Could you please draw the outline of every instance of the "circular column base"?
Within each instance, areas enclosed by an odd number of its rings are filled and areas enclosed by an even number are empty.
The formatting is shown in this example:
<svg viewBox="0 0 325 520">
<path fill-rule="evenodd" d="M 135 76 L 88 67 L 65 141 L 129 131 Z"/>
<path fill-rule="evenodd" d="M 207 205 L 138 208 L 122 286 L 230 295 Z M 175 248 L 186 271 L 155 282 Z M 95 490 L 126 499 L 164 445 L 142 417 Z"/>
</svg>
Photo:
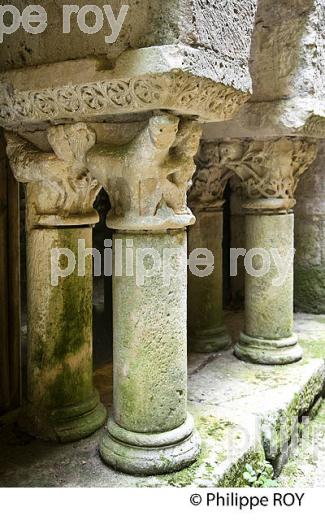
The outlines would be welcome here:
<svg viewBox="0 0 325 520">
<path fill-rule="evenodd" d="M 199 436 L 194 427 L 194 420 L 189 414 L 186 421 L 182 426 L 171 431 L 157 434 L 151 434 L 131 432 L 124 429 L 117 425 L 111 417 L 108 422 L 106 431 L 100 445 L 100 454 L 105 463 L 117 470 L 130 474 L 137 475 L 156 475 L 169 473 L 180 470 L 188 466 L 197 460 L 200 452 L 201 441 Z"/>
<path fill-rule="evenodd" d="M 96 391 L 90 400 L 77 405 L 51 411 L 28 403 L 24 408 L 18 422 L 20 428 L 31 436 L 44 440 L 65 443 L 76 441 L 88 437 L 104 425 L 107 417 L 107 411 L 103 404 L 100 402 L 98 393 Z"/>
<path fill-rule="evenodd" d="M 278 340 L 268 340 L 251 337 L 243 333 L 242 333 L 234 351 L 235 356 L 241 360 L 256 364 L 271 365 L 285 365 L 300 361 L 303 356 L 303 351 L 295 335 L 291 337 Z"/>
<path fill-rule="evenodd" d="M 221 327 L 205 331 L 200 332 L 200 334 L 193 335 L 189 339 L 189 351 L 199 353 L 212 353 L 220 351 L 230 346 L 232 342 L 231 338 L 227 332 L 226 328 L 222 325 Z"/>
</svg>

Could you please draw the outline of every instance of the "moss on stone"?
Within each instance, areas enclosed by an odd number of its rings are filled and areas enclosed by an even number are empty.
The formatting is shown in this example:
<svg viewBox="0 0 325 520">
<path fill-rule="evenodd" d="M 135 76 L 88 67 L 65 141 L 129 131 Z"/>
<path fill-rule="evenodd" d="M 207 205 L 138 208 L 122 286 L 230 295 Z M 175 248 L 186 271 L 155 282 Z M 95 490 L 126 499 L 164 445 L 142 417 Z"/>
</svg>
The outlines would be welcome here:
<svg viewBox="0 0 325 520">
<path fill-rule="evenodd" d="M 320 339 L 310 339 L 306 340 L 304 339 L 300 339 L 299 342 L 303 349 L 305 354 L 305 357 L 312 358 L 318 358 L 322 359 L 325 358 L 325 336 L 324 339 L 318 340 Z"/>
<path fill-rule="evenodd" d="M 303 312 L 319 314 L 325 313 L 325 265 L 317 266 L 309 266 L 307 267 L 296 265 L 295 270 L 295 289 L 294 296 L 296 309 Z"/>
<path fill-rule="evenodd" d="M 262 450 L 251 450 L 243 455 L 237 462 L 221 472 L 220 471 L 220 464 L 226 461 L 227 457 L 224 441 L 227 431 L 234 431 L 235 425 L 226 420 L 212 416 L 200 416 L 196 418 L 196 426 L 201 436 L 202 442 L 202 447 L 200 455 L 197 461 L 189 467 L 179 472 L 161 477 L 162 480 L 171 486 L 178 487 L 185 487 L 193 485 L 200 487 L 209 487 L 214 486 L 223 487 L 237 487 L 246 486 L 247 484 L 243 477 L 246 463 L 256 464 L 265 459 Z"/>
</svg>

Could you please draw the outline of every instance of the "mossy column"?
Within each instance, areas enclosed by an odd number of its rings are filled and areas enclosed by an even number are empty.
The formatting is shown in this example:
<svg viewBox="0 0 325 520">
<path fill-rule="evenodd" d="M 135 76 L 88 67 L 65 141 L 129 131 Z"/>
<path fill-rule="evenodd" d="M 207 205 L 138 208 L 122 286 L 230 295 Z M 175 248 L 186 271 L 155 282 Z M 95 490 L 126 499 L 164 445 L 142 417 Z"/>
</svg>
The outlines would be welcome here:
<svg viewBox="0 0 325 520">
<path fill-rule="evenodd" d="M 245 220 L 246 246 L 245 267 L 246 271 L 245 290 L 245 328 L 235 349 L 236 356 L 242 360 L 260 364 L 281 365 L 296 362 L 302 358 L 303 352 L 293 331 L 293 272 L 294 250 L 294 221 L 293 208 L 295 204 L 294 194 L 299 178 L 315 158 L 316 149 L 314 145 L 300 140 L 282 138 L 269 141 L 232 141 L 222 145 L 223 162 L 236 172 L 242 181 L 246 199 L 243 205 L 246 215 Z"/>
<path fill-rule="evenodd" d="M 228 170 L 220 167 L 219 147 L 218 143 L 208 142 L 201 142 L 200 151 L 197 157 L 197 169 L 189 195 L 189 204 L 196 218 L 196 224 L 188 229 L 188 235 L 189 253 L 199 257 L 206 251 L 214 257 L 214 266 L 211 273 L 204 275 L 204 271 L 193 270 L 189 264 L 188 279 L 188 310 L 189 350 L 193 352 L 216 352 L 230 345 L 231 341 L 224 324 L 223 307 L 223 222 L 224 190 L 230 175 Z"/>
<path fill-rule="evenodd" d="M 92 335 L 92 226 L 98 219 L 98 215 L 92 208 L 92 203 L 99 189 L 98 183 L 85 174 L 81 164 L 71 157 L 77 136 L 79 147 L 92 136 L 83 124 L 55 128 L 54 133 L 50 131 L 48 137 L 54 149 L 62 145 L 62 157 L 66 152 L 70 160 L 58 159 L 56 155 L 39 151 L 34 146 L 14 135 L 7 135 L 8 153 L 12 168 L 18 180 L 27 184 L 26 218 L 27 238 L 27 281 L 28 333 L 27 400 L 19 421 L 21 428 L 34 436 L 47 440 L 66 442 L 77 440 L 88 436 L 102 426 L 106 418 L 106 411 L 93 384 Z"/>
<path fill-rule="evenodd" d="M 316 161 L 310 168 L 302 180 L 297 190 L 296 222 L 295 237 L 296 254 L 295 258 L 294 295 L 295 306 L 298 311 L 319 314 L 325 314 L 325 170 L 325 144 L 323 140 L 319 145 L 319 149 Z"/>
<path fill-rule="evenodd" d="M 191 464 L 199 456 L 200 440 L 191 417 L 187 412 L 187 250 L 186 227 L 195 221 L 186 204 L 186 188 L 195 168 L 193 157 L 197 150 L 200 134 L 199 126 L 190 122 L 180 122 L 177 117 L 168 114 L 153 117 L 148 121 L 148 125 L 128 146 L 120 147 L 98 144 L 88 154 L 88 168 L 96 178 L 101 179 L 110 197 L 112 209 L 107 218 L 107 225 L 116 231 L 114 238 L 113 314 L 114 386 L 114 406 L 99 450 L 104 461 L 114 468 L 128 473 L 146 475 L 173 472 Z"/>
</svg>

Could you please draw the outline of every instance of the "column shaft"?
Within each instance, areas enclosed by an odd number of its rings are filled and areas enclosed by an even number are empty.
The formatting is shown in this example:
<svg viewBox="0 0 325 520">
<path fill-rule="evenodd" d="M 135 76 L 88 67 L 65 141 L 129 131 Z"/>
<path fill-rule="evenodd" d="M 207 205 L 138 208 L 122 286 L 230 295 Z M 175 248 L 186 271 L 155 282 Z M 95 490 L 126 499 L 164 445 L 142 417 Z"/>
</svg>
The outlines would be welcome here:
<svg viewBox="0 0 325 520">
<path fill-rule="evenodd" d="M 235 353 L 239 358 L 256 363 L 267 364 L 289 364 L 302 358 L 302 351 L 293 332 L 294 323 L 293 316 L 293 270 L 294 248 L 294 214 L 249 214 L 245 216 L 246 228 L 246 243 L 247 255 L 245 261 L 246 274 L 245 281 L 245 332 L 241 334 L 240 340 L 235 349 Z"/>
<path fill-rule="evenodd" d="M 229 345 L 231 341 L 224 326 L 223 307 L 223 211 L 222 207 L 195 211 L 196 224 L 188 229 L 189 253 L 199 248 L 206 249 L 212 253 L 214 258 L 214 269 L 211 275 L 204 277 L 199 277 L 189 269 L 188 278 L 188 297 L 189 301 L 188 308 L 189 350 L 196 352 L 215 352 Z"/>
<path fill-rule="evenodd" d="M 113 280 L 114 335 L 114 411 L 101 446 L 102 457 L 111 465 L 126 472 L 146 474 L 174 471 L 195 460 L 199 451 L 198 435 L 193 431 L 193 421 L 187 414 L 187 374 L 186 321 L 187 247 L 185 229 L 179 231 L 155 234 L 128 233 L 116 234 L 114 238 L 114 256 L 115 274 Z M 126 261 L 126 245 L 132 251 L 133 259 Z M 116 265 L 121 265 L 121 270 Z"/>
<path fill-rule="evenodd" d="M 77 265 L 69 276 L 59 278 L 57 283 L 51 278 L 55 264 L 51 268 L 51 251 L 56 248 L 64 248 L 70 251 L 73 256 L 78 260 L 78 240 L 83 240 L 86 247 L 92 247 L 92 230 L 90 226 L 77 228 L 32 229 L 28 232 L 27 246 L 28 318 L 28 403 L 21 421 L 22 427 L 33 435 L 46 439 L 64 442 L 75 440 L 87 436 L 101 426 L 105 420 L 106 413 L 93 386 L 92 337 L 92 259 L 89 255 L 85 260 L 85 276 L 78 276 Z M 59 265 L 61 269 L 66 269 L 66 260 L 62 255 Z"/>
</svg>

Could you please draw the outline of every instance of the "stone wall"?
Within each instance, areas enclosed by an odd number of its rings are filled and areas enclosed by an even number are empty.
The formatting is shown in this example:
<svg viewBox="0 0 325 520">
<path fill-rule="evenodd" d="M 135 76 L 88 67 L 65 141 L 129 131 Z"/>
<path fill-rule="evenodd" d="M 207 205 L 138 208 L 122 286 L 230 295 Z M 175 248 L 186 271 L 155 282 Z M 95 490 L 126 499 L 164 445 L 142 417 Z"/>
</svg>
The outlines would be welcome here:
<svg viewBox="0 0 325 520">
<path fill-rule="evenodd" d="M 63 21 L 62 6 L 70 4 L 64 0 L 47 0 L 41 3 L 48 13 L 48 26 L 44 33 L 37 35 L 29 35 L 22 29 L 4 38 L 4 42 L 0 47 L 1 70 L 7 70 L 29 66 L 97 56 L 104 57 L 103 67 L 114 66 L 114 62 L 125 50 L 166 45 L 190 46 L 183 55 L 183 63 L 189 71 L 246 91 L 251 89 L 251 81 L 248 68 L 248 60 L 255 15 L 257 0 L 229 0 L 220 2 L 216 10 L 214 3 L 206 0 L 166 0 L 162 2 L 158 0 L 113 0 L 109 2 L 102 0 L 96 2 L 96 6 L 111 5 L 116 18 L 123 4 L 129 5 L 129 9 L 117 41 L 112 44 L 107 44 L 104 39 L 112 32 L 105 16 L 102 30 L 95 34 L 85 34 L 80 31 L 76 19 L 77 13 L 71 16 L 71 33 L 63 34 L 62 29 Z M 25 0 L 14 0 L 11 4 L 16 6 L 21 12 L 30 3 Z M 95 15 L 89 15 L 86 19 L 88 26 L 95 25 Z M 82 7 L 89 4 L 88 0 L 81 0 L 76 4 Z"/>
</svg>

